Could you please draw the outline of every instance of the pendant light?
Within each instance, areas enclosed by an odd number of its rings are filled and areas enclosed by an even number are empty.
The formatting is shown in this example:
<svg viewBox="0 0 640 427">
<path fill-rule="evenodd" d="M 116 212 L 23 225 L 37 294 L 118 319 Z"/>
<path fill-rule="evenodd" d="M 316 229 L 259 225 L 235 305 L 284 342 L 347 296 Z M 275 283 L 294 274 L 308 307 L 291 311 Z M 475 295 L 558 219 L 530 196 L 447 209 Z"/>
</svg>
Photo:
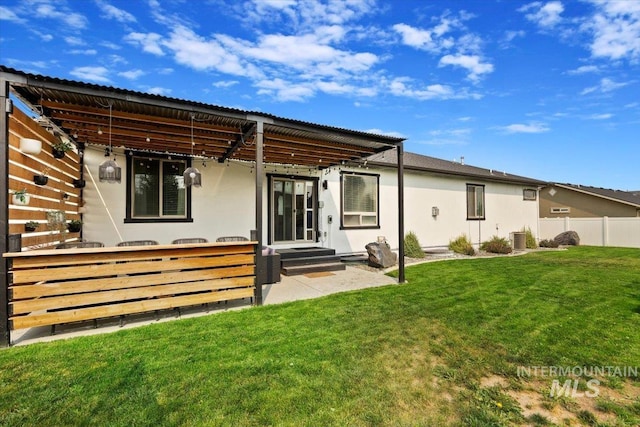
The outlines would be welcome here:
<svg viewBox="0 0 640 427">
<path fill-rule="evenodd" d="M 99 169 L 99 182 L 116 183 L 121 183 L 121 168 L 115 160 L 115 154 L 112 161 L 110 158 L 100 164 Z M 109 103 L 109 135 L 108 139 L 109 143 L 109 147 L 105 149 L 105 157 L 110 157 L 112 153 L 112 103 Z"/>
<path fill-rule="evenodd" d="M 191 166 L 185 170 L 183 174 L 184 181 L 184 185 L 188 187 L 189 186 L 201 187 L 202 180 L 200 171 L 196 167 Z M 193 136 L 194 119 L 194 115 L 192 112 L 191 117 L 191 158 L 193 162 L 193 151 L 195 143 Z"/>
</svg>

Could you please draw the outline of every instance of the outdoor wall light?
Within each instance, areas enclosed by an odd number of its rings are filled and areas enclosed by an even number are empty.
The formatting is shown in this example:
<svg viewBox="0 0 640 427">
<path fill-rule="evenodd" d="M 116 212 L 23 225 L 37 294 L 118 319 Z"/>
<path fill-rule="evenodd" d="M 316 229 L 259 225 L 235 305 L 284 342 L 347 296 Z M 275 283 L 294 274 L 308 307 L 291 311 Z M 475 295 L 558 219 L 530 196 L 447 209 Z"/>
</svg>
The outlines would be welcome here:
<svg viewBox="0 0 640 427">
<path fill-rule="evenodd" d="M 432 215 L 433 217 L 437 217 L 439 214 L 439 208 L 435 206 L 433 207 L 432 208 Z"/>
</svg>

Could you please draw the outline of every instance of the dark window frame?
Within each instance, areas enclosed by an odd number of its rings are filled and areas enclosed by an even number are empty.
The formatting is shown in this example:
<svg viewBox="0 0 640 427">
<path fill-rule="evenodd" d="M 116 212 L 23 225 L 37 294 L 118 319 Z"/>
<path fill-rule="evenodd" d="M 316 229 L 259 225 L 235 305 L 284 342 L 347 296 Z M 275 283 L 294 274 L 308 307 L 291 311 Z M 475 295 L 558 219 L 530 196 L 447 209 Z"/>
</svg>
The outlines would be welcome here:
<svg viewBox="0 0 640 427">
<path fill-rule="evenodd" d="M 537 191 L 536 189 L 526 188 L 524 189 L 523 190 L 523 200 L 530 201 L 536 201 L 537 199 Z M 528 196 L 527 194 L 532 194 L 532 196 Z"/>
<path fill-rule="evenodd" d="M 340 175 L 340 230 L 352 230 L 375 229 L 380 229 L 380 174 L 367 173 L 344 171 Z M 345 213 L 344 208 L 345 203 L 344 200 L 344 175 L 376 177 L 376 225 L 363 225 L 353 226 L 344 224 L 344 217 Z"/>
<path fill-rule="evenodd" d="M 466 186 L 465 199 L 466 197 L 466 204 L 467 220 L 472 221 L 479 221 L 486 220 L 486 193 L 484 184 L 479 184 L 467 183 Z M 482 188 L 482 211 L 481 215 L 477 215 L 477 203 L 476 200 L 477 200 L 474 196 L 474 202 L 476 202 L 474 207 L 474 211 L 476 215 L 472 216 L 469 215 L 470 208 L 469 203 L 470 203 L 469 196 L 470 192 L 469 191 L 472 187 L 474 190 L 473 194 L 476 195 L 476 188 Z"/>
<path fill-rule="evenodd" d="M 192 191 L 190 186 L 186 188 L 186 213 L 185 217 L 134 217 L 132 214 L 133 208 L 132 204 L 133 180 L 133 173 L 134 169 L 133 164 L 134 159 L 140 157 L 153 160 L 164 161 L 184 161 L 186 168 L 190 167 L 192 163 L 191 159 L 182 157 L 174 158 L 169 158 L 169 156 L 155 155 L 150 155 L 147 153 L 135 153 L 135 152 L 126 156 L 126 207 L 124 223 L 193 223 L 192 212 Z"/>
</svg>

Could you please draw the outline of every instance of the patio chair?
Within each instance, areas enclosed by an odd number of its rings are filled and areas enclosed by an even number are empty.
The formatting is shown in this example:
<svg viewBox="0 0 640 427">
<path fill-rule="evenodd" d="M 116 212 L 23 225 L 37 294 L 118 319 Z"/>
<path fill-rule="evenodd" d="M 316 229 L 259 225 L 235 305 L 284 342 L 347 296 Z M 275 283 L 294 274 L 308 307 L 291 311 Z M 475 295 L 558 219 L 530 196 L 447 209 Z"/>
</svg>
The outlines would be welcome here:
<svg viewBox="0 0 640 427">
<path fill-rule="evenodd" d="M 104 247 L 104 244 L 102 242 L 92 241 L 78 241 L 76 242 L 67 242 L 56 245 L 56 249 L 81 248 L 93 248 Z"/>
<path fill-rule="evenodd" d="M 234 242 L 245 241 L 249 241 L 249 239 L 243 236 L 224 236 L 216 239 L 216 242 Z"/>
<path fill-rule="evenodd" d="M 130 241 L 124 241 L 117 244 L 116 246 L 120 247 L 125 246 L 143 246 L 152 245 L 156 245 L 160 244 L 157 241 L 153 240 L 134 240 Z"/>
<path fill-rule="evenodd" d="M 176 239 L 172 241 L 172 244 L 179 244 L 200 243 L 208 243 L 208 240 L 205 238 L 194 237 L 196 238 L 182 238 Z"/>
</svg>

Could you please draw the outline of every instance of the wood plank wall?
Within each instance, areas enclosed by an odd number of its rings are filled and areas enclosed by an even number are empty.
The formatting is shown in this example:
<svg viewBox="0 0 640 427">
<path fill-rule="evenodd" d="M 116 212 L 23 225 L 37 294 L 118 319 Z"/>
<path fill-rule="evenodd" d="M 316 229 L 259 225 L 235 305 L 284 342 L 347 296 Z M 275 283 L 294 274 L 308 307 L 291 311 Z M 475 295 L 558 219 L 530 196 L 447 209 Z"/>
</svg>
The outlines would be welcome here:
<svg viewBox="0 0 640 427">
<path fill-rule="evenodd" d="M 254 297 L 256 241 L 255 242 L 217 243 L 99 248 L 46 250 L 4 254 L 10 263 L 9 306 L 9 326 L 11 330 L 104 318 L 244 298 Z"/>
<path fill-rule="evenodd" d="M 47 211 L 61 210 L 65 212 L 67 221 L 82 218 L 78 211 L 81 204 L 82 191 L 73 187 L 73 179 L 81 179 L 82 171 L 81 159 L 76 150 L 68 151 L 63 159 L 53 158 L 51 145 L 56 141 L 56 137 L 19 109 L 14 107 L 13 113 L 9 117 L 9 234 L 22 234 L 23 250 L 46 248 L 63 241 L 72 241 L 80 238 L 80 233 L 59 232 L 60 230 L 50 230 L 47 226 Z M 19 148 L 21 137 L 36 139 L 42 141 L 42 152 L 36 156 L 22 153 Z M 22 206 L 12 204 L 12 192 L 25 189 L 30 196 L 30 205 Z M 33 176 L 44 171 L 49 178 L 48 183 L 43 186 L 36 185 L 33 180 Z M 28 221 L 36 221 L 41 224 L 35 232 L 25 232 L 24 224 Z"/>
</svg>

